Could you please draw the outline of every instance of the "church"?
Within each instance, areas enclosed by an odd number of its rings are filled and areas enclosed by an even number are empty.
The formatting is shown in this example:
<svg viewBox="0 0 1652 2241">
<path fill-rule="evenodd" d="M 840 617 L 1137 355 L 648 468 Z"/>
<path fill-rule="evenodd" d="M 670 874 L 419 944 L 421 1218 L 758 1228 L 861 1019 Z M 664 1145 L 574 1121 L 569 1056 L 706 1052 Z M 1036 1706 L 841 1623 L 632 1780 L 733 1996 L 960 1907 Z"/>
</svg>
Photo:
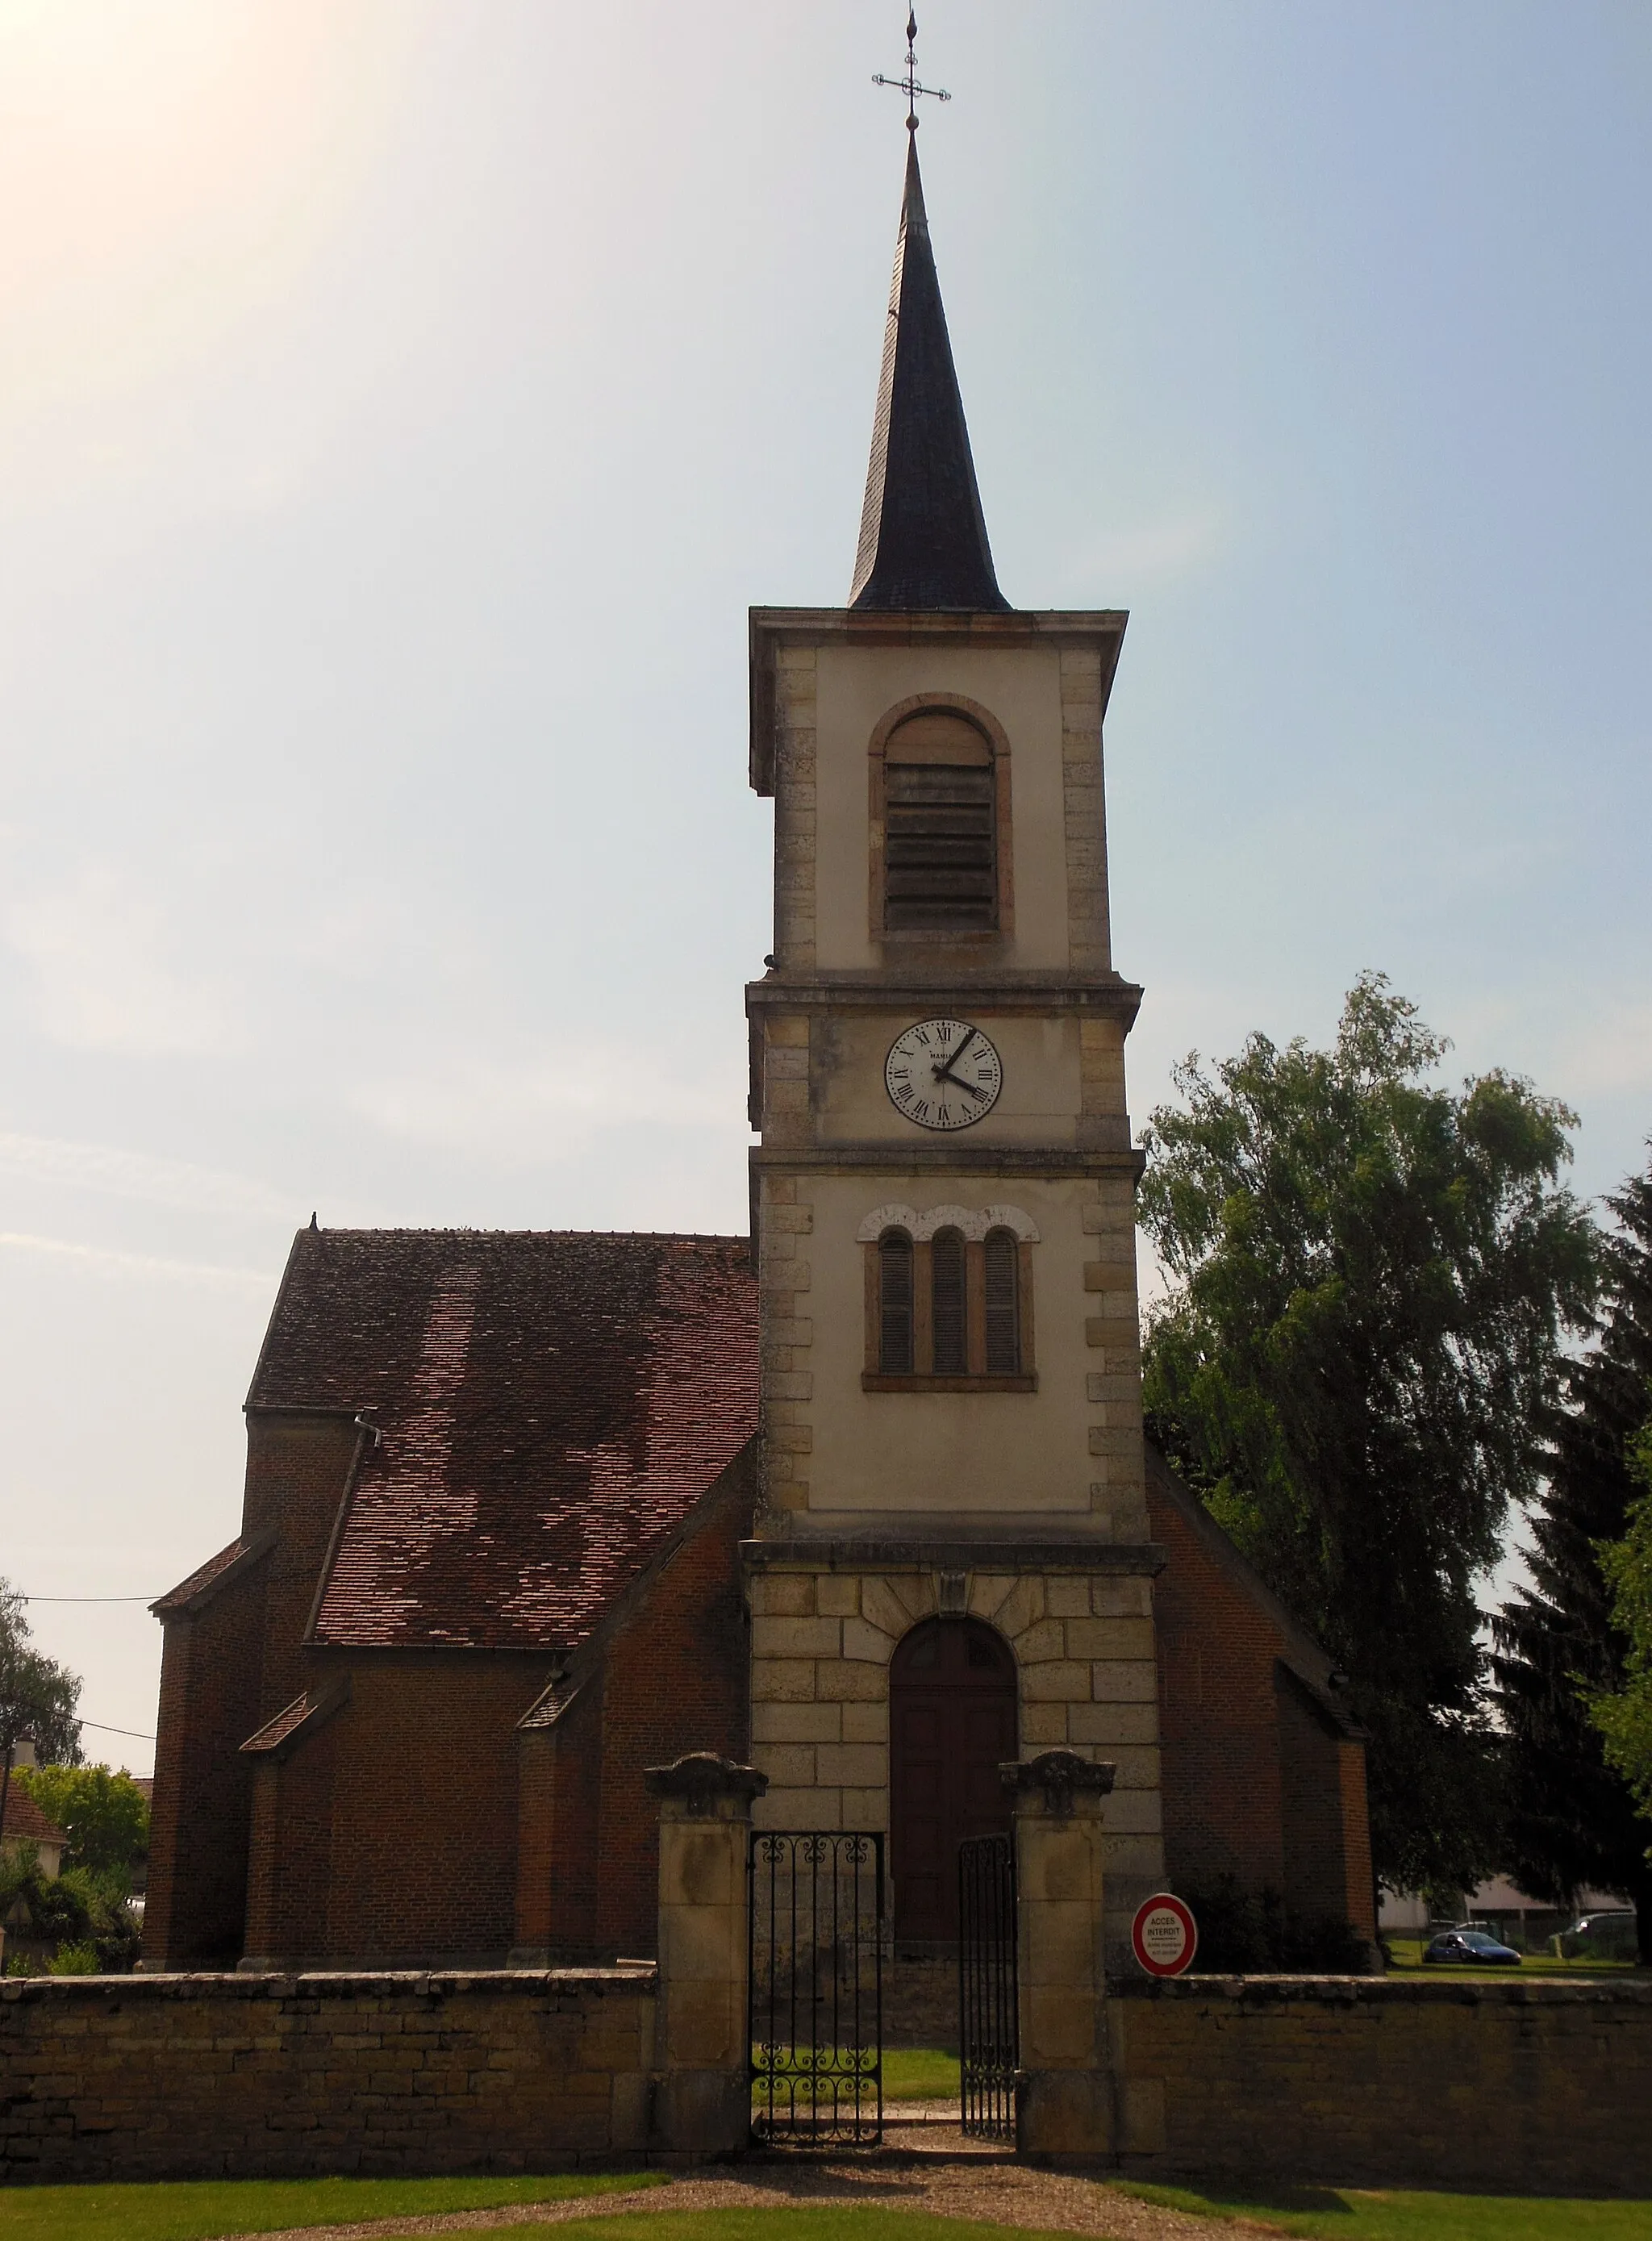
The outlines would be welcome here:
<svg viewBox="0 0 1652 2241">
<path fill-rule="evenodd" d="M 1362 1736 L 1340 1702 L 1330 1662 L 1143 1438 L 1127 1041 L 1143 991 L 1114 968 L 1109 918 L 1102 730 L 1127 615 L 1012 609 L 993 571 L 911 137 L 859 542 L 846 607 L 752 611 L 750 782 L 774 804 L 774 951 L 749 987 L 752 1235 L 304 1229 L 296 1238 L 247 1397 L 248 1463 L 239 1531 L 154 1608 L 164 1631 L 144 1968 L 512 1966 L 648 1956 L 655 1949 L 656 1832 L 644 1769 L 707 1749 L 761 1769 L 759 1827 L 886 1831 L 896 1955 L 940 1957 L 956 1937 L 959 1841 L 1008 1825 L 1000 1764 L 1059 1746 L 1117 1769 L 1107 1810 L 1108 1953 L 1126 1968 L 1131 1915 L 1151 1892 L 1266 1894 L 1287 1921 L 1374 1937 Z"/>
</svg>

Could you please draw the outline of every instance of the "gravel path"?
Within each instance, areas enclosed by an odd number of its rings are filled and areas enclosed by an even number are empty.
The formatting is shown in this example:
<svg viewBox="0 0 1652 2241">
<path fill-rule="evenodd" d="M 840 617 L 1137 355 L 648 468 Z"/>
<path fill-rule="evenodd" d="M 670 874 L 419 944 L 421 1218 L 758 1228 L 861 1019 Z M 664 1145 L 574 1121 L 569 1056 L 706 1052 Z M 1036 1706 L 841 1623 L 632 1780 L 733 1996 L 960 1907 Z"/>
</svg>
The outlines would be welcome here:
<svg viewBox="0 0 1652 2241">
<path fill-rule="evenodd" d="M 886 2126 L 885 2146 L 879 2151 L 846 2156 L 779 2152 L 728 2168 L 727 2175 L 693 2175 L 639 2190 L 572 2199 L 284 2231 L 259 2241 L 390 2241 L 390 2238 L 545 2227 L 623 2213 L 747 2208 L 775 2212 L 814 2204 L 867 2204 L 986 2222 L 1004 2227 L 1052 2230 L 1114 2241 L 1216 2241 L 1216 2236 L 1277 2232 L 1276 2228 L 1241 2221 L 1214 2225 L 1208 2220 L 1135 2201 L 1094 2179 L 1026 2167 L 996 2146 L 966 2139 L 955 2126 L 955 2103 L 928 2109 L 906 2104 Z"/>
</svg>

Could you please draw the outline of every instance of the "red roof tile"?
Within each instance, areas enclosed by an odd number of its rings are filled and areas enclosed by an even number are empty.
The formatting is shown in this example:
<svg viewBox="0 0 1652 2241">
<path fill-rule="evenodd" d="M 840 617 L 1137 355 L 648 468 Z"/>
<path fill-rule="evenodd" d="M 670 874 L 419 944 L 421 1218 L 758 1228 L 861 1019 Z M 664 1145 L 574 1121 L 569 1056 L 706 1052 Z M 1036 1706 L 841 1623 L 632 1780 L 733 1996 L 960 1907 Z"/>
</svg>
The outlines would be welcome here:
<svg viewBox="0 0 1652 2241">
<path fill-rule="evenodd" d="M 318 1615 L 316 1639 L 330 1646 L 573 1646 L 590 1633 L 607 1603 L 671 1535 L 757 1429 L 756 1288 L 745 1240 L 572 1233 L 302 1231 L 296 1243 L 248 1401 L 251 1408 L 334 1408 L 368 1415 L 384 1434 L 382 1446 L 366 1450 Z"/>
<path fill-rule="evenodd" d="M 244 1540 L 239 1536 L 149 1607 L 155 1616 L 169 1615 L 188 1602 L 194 1595 L 211 1585 L 235 1563 L 243 1552 Z"/>
<path fill-rule="evenodd" d="M 0 1824 L 0 1842 L 11 1843 L 21 1841 L 66 1846 L 68 1840 L 65 1833 L 50 1820 L 17 1780 L 15 1769 L 7 1789 L 3 1821 Z"/>
</svg>

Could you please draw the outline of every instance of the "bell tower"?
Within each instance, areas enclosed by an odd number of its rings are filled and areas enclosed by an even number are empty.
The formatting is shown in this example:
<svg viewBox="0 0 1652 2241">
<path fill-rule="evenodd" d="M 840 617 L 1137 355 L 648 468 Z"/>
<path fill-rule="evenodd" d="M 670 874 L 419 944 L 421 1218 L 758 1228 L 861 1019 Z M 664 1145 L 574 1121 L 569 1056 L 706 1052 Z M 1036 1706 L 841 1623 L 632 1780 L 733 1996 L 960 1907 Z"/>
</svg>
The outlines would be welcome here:
<svg viewBox="0 0 1652 2241">
<path fill-rule="evenodd" d="M 745 1555 L 752 1618 L 752 1754 L 772 1783 L 759 1816 L 768 1826 L 890 1829 L 897 1941 L 939 1945 L 955 1928 L 955 1842 L 1007 1822 L 997 1762 L 1058 1746 L 1118 1767 L 1108 1809 L 1110 1934 L 1162 1876 L 1152 1582 L 1163 1558 L 1147 1533 L 1134 1251 L 1134 1191 L 1140 1167 L 1125 1105 L 1124 1045 L 1142 993 L 1114 968 L 1108 911 L 1101 728 L 1127 618 L 1119 611 L 1014 611 L 998 589 L 945 319 L 910 120 L 909 146 L 862 525 L 848 605 L 751 613 L 751 783 L 775 802 L 775 940 L 772 969 L 750 987 L 752 1213 L 761 1292 L 764 1511 Z M 1009 1691 L 987 1728 L 971 1707 Z"/>
</svg>

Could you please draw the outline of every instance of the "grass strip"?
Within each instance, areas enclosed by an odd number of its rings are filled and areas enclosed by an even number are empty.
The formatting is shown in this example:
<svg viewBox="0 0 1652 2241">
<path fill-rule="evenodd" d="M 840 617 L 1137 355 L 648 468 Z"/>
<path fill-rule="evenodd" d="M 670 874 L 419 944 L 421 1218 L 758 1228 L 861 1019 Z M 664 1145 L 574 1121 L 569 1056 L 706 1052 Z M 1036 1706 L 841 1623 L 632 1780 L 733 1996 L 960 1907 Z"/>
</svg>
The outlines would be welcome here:
<svg viewBox="0 0 1652 2241">
<path fill-rule="evenodd" d="M 1144 2202 L 1222 2221 L 1248 2219 L 1317 2241 L 1652 2241 L 1652 2202 L 1393 2190 L 1374 2191 L 1314 2186 L 1249 2187 L 1207 2191 L 1114 2181 L 1118 2191 Z"/>
<path fill-rule="evenodd" d="M 570 2241 L 985 2241 L 985 2237 L 1012 2232 L 1017 2241 L 1075 2241 L 1071 2233 L 933 2216 L 923 2211 L 897 2211 L 850 2204 L 839 2206 L 799 2208 L 785 2207 L 630 2213 L 579 2220 Z M 536 2229 L 516 2227 L 486 2229 L 498 2241 L 521 2241 Z M 465 2241 L 485 2241 L 480 2231 Z"/>
<path fill-rule="evenodd" d="M 344 2224 L 585 2197 L 663 2183 L 662 2173 L 633 2172 L 431 2178 L 327 2177 L 311 2180 L 219 2180 L 9 2187 L 0 2193 L 0 2241 L 211 2241 L 212 2237 L 271 2232 L 293 2227 Z"/>
</svg>

